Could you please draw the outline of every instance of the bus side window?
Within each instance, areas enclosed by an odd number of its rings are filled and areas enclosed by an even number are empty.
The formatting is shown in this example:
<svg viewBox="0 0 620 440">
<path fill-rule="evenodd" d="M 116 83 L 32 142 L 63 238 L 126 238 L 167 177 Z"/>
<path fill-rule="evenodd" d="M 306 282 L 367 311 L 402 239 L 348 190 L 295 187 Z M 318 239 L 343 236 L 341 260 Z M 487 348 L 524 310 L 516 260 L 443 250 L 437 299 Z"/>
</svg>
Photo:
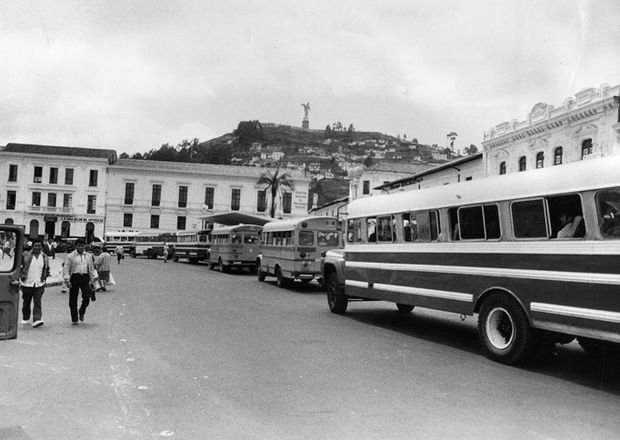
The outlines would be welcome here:
<svg viewBox="0 0 620 440">
<path fill-rule="evenodd" d="M 361 229 L 361 219 L 347 219 L 347 242 L 359 242 L 362 240 Z"/>
<path fill-rule="evenodd" d="M 595 196 L 598 218 L 598 222 L 601 234 L 605 238 L 609 238 L 613 239 L 620 238 L 620 187 L 618 188 L 607 189 L 597 192 Z"/>
<path fill-rule="evenodd" d="M 372 217 L 374 218 L 368 218 L 366 219 L 367 231 L 367 241 L 370 242 L 376 242 L 377 240 L 377 222 L 376 218 Z"/>
<path fill-rule="evenodd" d="M 511 206 L 513 227 L 514 233 L 516 238 L 548 238 L 545 214 L 544 204 L 542 199 L 513 202 Z"/>
<path fill-rule="evenodd" d="M 403 241 L 408 242 L 412 241 L 412 230 L 410 217 L 410 213 L 403 213 L 401 217 L 402 217 L 403 239 Z"/>
<path fill-rule="evenodd" d="M 377 218 L 377 228 L 376 226 L 377 234 L 377 241 L 384 242 L 392 242 L 394 238 L 392 231 L 392 216 L 386 216 Z"/>
<path fill-rule="evenodd" d="M 561 196 L 547 197 L 547 202 L 550 219 L 550 223 L 552 234 L 552 238 L 581 238 L 585 236 L 585 228 L 583 218 L 583 213 L 580 196 L 575 194 Z"/>
<path fill-rule="evenodd" d="M 460 238 L 460 234 L 458 220 L 458 208 L 450 208 L 448 211 L 450 222 L 450 236 L 453 241 L 458 241 Z"/>
</svg>

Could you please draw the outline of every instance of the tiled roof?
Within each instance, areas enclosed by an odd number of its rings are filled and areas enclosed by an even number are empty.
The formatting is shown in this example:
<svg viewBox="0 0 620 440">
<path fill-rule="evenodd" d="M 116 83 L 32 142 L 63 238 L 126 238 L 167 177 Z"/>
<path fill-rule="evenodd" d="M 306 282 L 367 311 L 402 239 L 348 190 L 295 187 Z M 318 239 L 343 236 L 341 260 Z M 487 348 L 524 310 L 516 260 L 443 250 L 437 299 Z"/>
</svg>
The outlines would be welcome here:
<svg viewBox="0 0 620 440">
<path fill-rule="evenodd" d="M 116 151 L 109 149 L 86 148 L 76 147 L 56 146 L 31 144 L 9 143 L 1 150 L 4 152 L 9 152 L 29 154 L 36 154 L 53 155 L 79 157 L 94 158 L 103 158 L 107 159 L 109 163 L 114 163 L 117 157 Z"/>
</svg>

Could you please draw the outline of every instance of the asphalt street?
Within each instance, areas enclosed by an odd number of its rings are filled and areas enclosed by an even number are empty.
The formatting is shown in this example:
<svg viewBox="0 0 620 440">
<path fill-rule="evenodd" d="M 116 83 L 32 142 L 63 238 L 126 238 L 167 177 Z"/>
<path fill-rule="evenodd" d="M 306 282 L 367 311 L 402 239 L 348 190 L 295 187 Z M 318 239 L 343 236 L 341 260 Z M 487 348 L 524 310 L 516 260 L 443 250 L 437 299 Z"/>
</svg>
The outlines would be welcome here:
<svg viewBox="0 0 620 440">
<path fill-rule="evenodd" d="M 0 439 L 287 439 L 616 439 L 620 430 L 620 363 L 589 358 L 574 342 L 562 347 L 542 363 L 526 368 L 509 367 L 486 360 L 478 344 L 474 318 L 461 319 L 456 315 L 419 309 L 410 314 L 398 313 L 394 305 L 378 302 L 351 304 L 345 317 L 329 313 L 323 291 L 314 283 L 279 290 L 272 278 L 261 284 L 251 273 L 221 273 L 208 270 L 206 266 L 128 258 L 111 269 L 118 284 L 98 297 L 88 310 L 83 324 L 71 326 L 67 296 L 58 285 L 47 288 L 43 299 L 44 327 L 21 326 L 16 340 L 0 341 Z"/>
</svg>

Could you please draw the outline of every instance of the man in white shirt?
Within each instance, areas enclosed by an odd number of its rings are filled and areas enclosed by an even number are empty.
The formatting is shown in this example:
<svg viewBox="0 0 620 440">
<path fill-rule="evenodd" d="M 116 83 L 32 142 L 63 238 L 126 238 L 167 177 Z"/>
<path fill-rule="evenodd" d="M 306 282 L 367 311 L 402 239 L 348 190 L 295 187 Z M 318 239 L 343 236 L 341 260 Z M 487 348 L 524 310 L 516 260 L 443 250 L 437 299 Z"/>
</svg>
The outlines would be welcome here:
<svg viewBox="0 0 620 440">
<path fill-rule="evenodd" d="M 33 303 L 32 314 L 33 320 L 32 327 L 39 327 L 43 325 L 41 300 L 44 292 L 46 280 L 49 275 L 49 261 L 47 255 L 42 253 L 43 244 L 40 240 L 36 239 L 32 241 L 32 250 L 25 252 L 22 257 L 22 262 L 20 270 L 20 277 L 19 281 L 21 285 L 23 303 L 22 308 L 22 324 L 26 324 L 29 322 L 31 313 L 31 303 Z"/>
<path fill-rule="evenodd" d="M 66 284 L 69 289 L 69 306 L 73 325 L 78 325 L 78 319 L 83 322 L 86 309 L 90 302 L 92 293 L 89 282 L 97 280 L 97 273 L 94 267 L 94 261 L 91 254 L 84 252 L 85 247 L 85 243 L 84 239 L 78 239 L 75 244 L 76 249 L 66 256 L 63 271 L 63 277 Z M 78 294 L 81 289 L 82 295 L 82 302 L 79 311 L 77 306 L 78 302 Z"/>
</svg>

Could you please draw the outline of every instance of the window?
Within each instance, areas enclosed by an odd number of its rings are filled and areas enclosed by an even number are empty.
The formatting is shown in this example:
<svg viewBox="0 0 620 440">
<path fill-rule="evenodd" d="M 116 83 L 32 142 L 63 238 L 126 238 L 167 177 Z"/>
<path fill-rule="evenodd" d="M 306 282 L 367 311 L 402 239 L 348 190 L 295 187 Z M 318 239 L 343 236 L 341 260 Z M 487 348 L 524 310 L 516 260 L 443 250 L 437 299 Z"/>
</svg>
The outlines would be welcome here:
<svg viewBox="0 0 620 440">
<path fill-rule="evenodd" d="M 160 215 L 151 215 L 150 223 L 150 227 L 155 229 L 159 228 Z"/>
<path fill-rule="evenodd" d="M 536 168 L 543 168 L 544 166 L 544 154 L 543 152 L 539 152 L 536 156 Z"/>
<path fill-rule="evenodd" d="M 404 242 L 424 242 L 437 241 L 439 234 L 438 212 L 434 210 L 430 211 L 426 211 L 407 213 L 402 215 Z"/>
<path fill-rule="evenodd" d="M 56 207 L 57 195 L 54 193 L 48 193 L 47 206 L 50 207 Z"/>
<path fill-rule="evenodd" d="M 8 181 L 11 182 L 17 182 L 18 172 L 18 165 L 14 164 L 10 164 L 9 167 L 9 174 Z"/>
<path fill-rule="evenodd" d="M 620 238 L 620 187 L 599 191 L 595 196 L 598 218 L 599 227 L 602 235 L 605 238 L 609 238 L 616 239 Z"/>
<path fill-rule="evenodd" d="M 339 243 L 339 236 L 338 232 L 332 231 L 317 231 L 317 244 L 320 246 L 326 246 L 337 247 Z"/>
<path fill-rule="evenodd" d="M 161 200 L 161 195 L 162 185 L 160 184 L 153 184 L 152 187 L 152 197 L 151 206 L 157 207 L 160 206 Z"/>
<path fill-rule="evenodd" d="M 232 189 L 231 202 L 231 210 L 236 211 L 240 210 L 240 201 L 241 189 Z"/>
<path fill-rule="evenodd" d="M 458 217 L 459 221 L 458 225 L 460 238 L 464 240 L 471 239 L 500 239 L 499 214 L 497 205 L 485 205 L 483 206 L 477 206 L 462 208 L 458 209 Z"/>
<path fill-rule="evenodd" d="M 368 180 L 364 180 L 363 183 L 363 195 L 371 194 L 370 193 L 370 181 Z"/>
<path fill-rule="evenodd" d="M 213 209 L 214 205 L 214 187 L 206 187 L 205 190 L 205 196 L 204 203 L 207 207 L 209 209 Z"/>
<path fill-rule="evenodd" d="M 382 242 L 390 242 L 394 241 L 393 230 L 393 220 L 392 216 L 386 216 L 377 218 L 377 241 Z"/>
<path fill-rule="evenodd" d="M 186 217 L 184 216 L 178 216 L 177 219 L 177 229 L 180 230 L 185 230 L 186 228 Z"/>
<path fill-rule="evenodd" d="M 526 169 L 526 158 L 525 156 L 521 156 L 519 160 L 519 171 L 525 171 Z"/>
<path fill-rule="evenodd" d="M 361 219 L 347 219 L 347 242 L 358 242 L 362 241 L 362 236 L 361 227 L 362 223 Z"/>
<path fill-rule="evenodd" d="M 91 214 L 95 214 L 96 212 L 96 195 L 88 195 L 87 202 L 87 213 Z"/>
<path fill-rule="evenodd" d="M 377 241 L 376 232 L 377 221 L 375 217 L 371 218 L 367 218 L 366 220 L 367 234 L 367 241 L 370 242 L 375 242 Z"/>
<path fill-rule="evenodd" d="M 178 207 L 181 208 L 185 208 L 187 207 L 188 187 L 186 186 L 179 186 L 178 203 Z"/>
<path fill-rule="evenodd" d="M 587 139 L 582 142 L 581 155 L 582 153 L 582 159 L 592 154 L 593 149 L 592 146 L 592 139 Z"/>
<path fill-rule="evenodd" d="M 257 211 L 260 212 L 265 212 L 266 210 L 266 190 L 259 190 L 257 193 Z"/>
<path fill-rule="evenodd" d="M 9 210 L 15 210 L 16 204 L 16 191 L 10 190 L 8 191 L 7 192 L 7 196 L 6 209 Z"/>
<path fill-rule="evenodd" d="M 33 192 L 32 195 L 32 206 L 36 206 L 37 207 L 41 206 L 41 193 L 39 192 Z"/>
<path fill-rule="evenodd" d="M 36 183 L 42 183 L 42 180 L 43 168 L 39 166 L 35 166 L 34 169 L 34 173 L 33 182 Z"/>
<path fill-rule="evenodd" d="M 124 213 L 123 218 L 123 226 L 126 227 L 132 227 L 133 219 L 133 214 L 131 213 Z"/>
<path fill-rule="evenodd" d="M 66 168 L 65 171 L 65 185 L 72 185 L 73 183 L 74 169 L 70 168 Z"/>
<path fill-rule="evenodd" d="M 511 206 L 513 227 L 516 238 L 547 238 L 548 234 L 545 217 L 545 209 L 543 199 L 538 199 L 519 202 L 514 202 Z"/>
<path fill-rule="evenodd" d="M 124 204 L 127 205 L 132 205 L 134 200 L 134 192 L 135 184 L 132 182 L 126 182 L 125 187 L 125 191 Z"/>
<path fill-rule="evenodd" d="M 312 231 L 299 231 L 299 245 L 302 246 L 314 246 L 314 232 Z"/>
<path fill-rule="evenodd" d="M 288 192 L 284 192 L 282 197 L 283 197 L 282 203 L 283 205 L 283 213 L 288 214 L 290 214 L 292 209 L 292 193 Z"/>
<path fill-rule="evenodd" d="M 90 170 L 89 175 L 89 186 L 92 187 L 96 187 L 98 184 L 98 170 Z"/>
<path fill-rule="evenodd" d="M 563 156 L 563 148 L 561 147 L 557 147 L 554 152 L 554 165 L 558 165 L 562 164 Z"/>
<path fill-rule="evenodd" d="M 50 172 L 49 183 L 52 184 L 57 184 L 58 182 L 58 168 L 54 167 L 52 167 L 50 168 Z"/>
<path fill-rule="evenodd" d="M 500 175 L 505 175 L 506 173 L 506 162 L 504 161 L 500 163 L 499 172 Z"/>
<path fill-rule="evenodd" d="M 64 195 L 63 193 L 63 208 L 71 208 L 72 204 L 72 194 L 65 193 Z"/>
<path fill-rule="evenodd" d="M 583 213 L 580 195 L 575 194 L 549 197 L 548 196 L 547 201 L 551 234 L 552 238 L 564 239 L 569 238 L 581 238 L 585 236 L 585 225 L 583 221 Z"/>
</svg>

